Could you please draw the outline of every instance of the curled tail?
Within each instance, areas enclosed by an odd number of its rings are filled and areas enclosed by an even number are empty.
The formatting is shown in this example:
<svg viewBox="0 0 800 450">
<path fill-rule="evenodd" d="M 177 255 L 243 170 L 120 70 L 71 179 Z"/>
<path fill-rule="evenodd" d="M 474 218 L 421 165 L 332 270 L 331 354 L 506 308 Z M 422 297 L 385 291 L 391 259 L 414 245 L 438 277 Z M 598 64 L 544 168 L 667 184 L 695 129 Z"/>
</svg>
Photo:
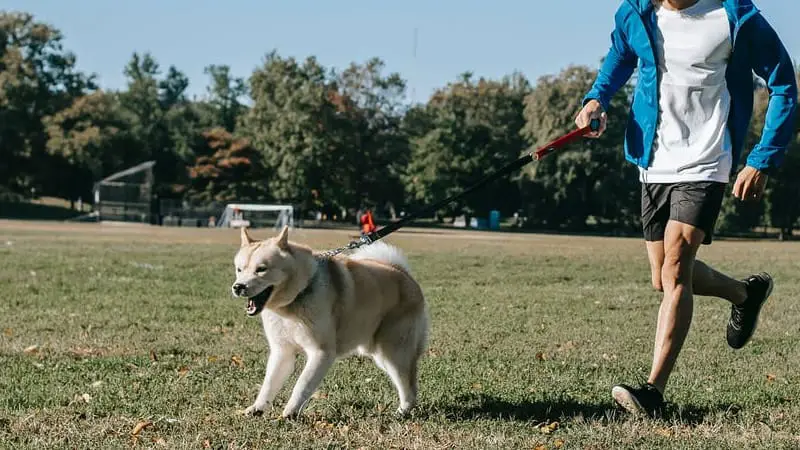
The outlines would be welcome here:
<svg viewBox="0 0 800 450">
<path fill-rule="evenodd" d="M 367 259 L 380 261 L 392 265 L 401 269 L 410 274 L 410 265 L 407 259 L 400 249 L 381 241 L 377 241 L 365 246 L 361 247 L 354 251 L 350 258 L 357 260 L 367 260 Z"/>
</svg>

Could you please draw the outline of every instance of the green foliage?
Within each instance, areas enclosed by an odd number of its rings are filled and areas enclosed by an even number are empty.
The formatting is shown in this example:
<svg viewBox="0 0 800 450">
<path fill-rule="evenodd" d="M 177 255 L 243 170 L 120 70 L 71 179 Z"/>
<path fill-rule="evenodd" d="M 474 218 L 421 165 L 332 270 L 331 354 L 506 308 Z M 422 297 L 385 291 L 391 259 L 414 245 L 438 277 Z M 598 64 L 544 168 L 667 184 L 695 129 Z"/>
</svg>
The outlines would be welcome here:
<svg viewBox="0 0 800 450">
<path fill-rule="evenodd" d="M 613 98 L 609 109 L 607 128 L 601 139 L 580 141 L 550 155 L 527 169 L 521 183 L 523 203 L 529 207 L 527 212 L 532 224 L 554 228 L 564 227 L 576 229 L 585 228 L 590 217 L 599 222 L 629 228 L 637 224 L 640 207 L 640 188 L 637 171 L 633 165 L 625 161 L 622 147 L 627 119 L 629 87 L 625 87 Z M 584 67 L 569 67 L 556 76 L 547 76 L 539 79 L 536 87 L 525 101 L 526 124 L 522 132 L 535 149 L 575 129 L 574 119 L 581 107 L 581 101 L 596 77 L 596 72 Z"/>
<path fill-rule="evenodd" d="M 411 159 L 405 179 L 408 192 L 413 202 L 427 205 L 459 192 L 485 175 L 519 158 L 527 144 L 520 132 L 525 124 L 523 102 L 530 89 L 528 82 L 521 75 L 515 74 L 498 81 L 482 79 L 475 81 L 467 72 L 459 80 L 437 91 L 426 105 L 409 112 L 405 123 L 410 135 Z M 506 179 L 497 181 L 461 201 L 459 205 L 443 208 L 442 214 L 464 213 L 486 217 L 491 209 L 497 209 L 506 214 L 513 212 L 519 205 L 512 175 Z"/>
<path fill-rule="evenodd" d="M 75 56 L 64 49 L 62 43 L 63 37 L 59 31 L 48 24 L 36 21 L 31 14 L 15 12 L 0 12 L 0 181 L 9 191 L 29 195 L 33 188 L 42 194 L 57 189 L 47 182 L 53 173 L 53 158 L 46 150 L 47 136 L 42 118 L 55 113 L 71 104 L 74 98 L 93 88 L 93 77 L 85 75 L 75 69 Z"/>
<path fill-rule="evenodd" d="M 211 124 L 215 127 L 222 127 L 229 132 L 233 132 L 237 125 L 239 118 L 246 108 L 241 102 L 241 98 L 247 94 L 247 89 L 244 79 L 231 76 L 229 65 L 210 65 L 205 68 L 205 73 L 211 77 L 211 83 L 207 89 L 209 100 L 207 104 L 211 118 Z"/>
</svg>

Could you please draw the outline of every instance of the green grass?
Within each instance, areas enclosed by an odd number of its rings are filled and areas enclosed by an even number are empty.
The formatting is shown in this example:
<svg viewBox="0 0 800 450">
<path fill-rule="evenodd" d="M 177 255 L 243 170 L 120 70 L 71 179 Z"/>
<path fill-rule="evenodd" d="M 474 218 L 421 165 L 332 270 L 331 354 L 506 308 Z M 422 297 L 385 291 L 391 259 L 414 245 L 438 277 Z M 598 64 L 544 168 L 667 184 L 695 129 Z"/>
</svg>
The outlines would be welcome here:
<svg viewBox="0 0 800 450">
<path fill-rule="evenodd" d="M 667 391 L 670 407 L 665 419 L 653 421 L 631 418 L 614 409 L 609 389 L 615 382 L 637 382 L 649 369 L 659 296 L 651 290 L 643 245 L 639 239 L 591 238 L 483 233 L 398 233 L 387 239 L 406 251 L 429 302 L 432 321 L 430 349 L 421 363 L 421 404 L 410 419 L 395 419 L 396 394 L 387 377 L 368 360 L 353 358 L 336 363 L 301 420 L 275 421 L 297 373 L 278 397 L 274 413 L 253 419 L 238 413 L 252 403 L 262 380 L 267 350 L 259 320 L 246 317 L 241 302 L 231 299 L 232 257 L 239 243 L 236 231 L 80 224 L 0 223 L 0 448 L 516 448 L 611 449 L 710 448 L 798 448 L 800 444 L 800 356 L 796 339 L 800 326 L 800 245 L 793 243 L 719 241 L 701 251 L 701 258 L 736 277 L 767 268 L 777 283 L 753 341 L 740 351 L 728 349 L 723 333 L 730 308 L 720 299 L 696 298 L 694 324 Z M 322 248 L 345 244 L 354 232 L 297 230 L 294 239 Z M 133 436 L 134 427 L 141 422 L 153 423 Z"/>
</svg>

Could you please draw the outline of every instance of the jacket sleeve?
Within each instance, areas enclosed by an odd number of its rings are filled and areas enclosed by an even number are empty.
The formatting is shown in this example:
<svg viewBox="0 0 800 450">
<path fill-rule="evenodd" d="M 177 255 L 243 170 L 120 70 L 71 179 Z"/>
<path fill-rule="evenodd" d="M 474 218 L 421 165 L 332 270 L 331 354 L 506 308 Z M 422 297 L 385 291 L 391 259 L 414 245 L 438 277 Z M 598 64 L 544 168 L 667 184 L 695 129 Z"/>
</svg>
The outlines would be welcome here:
<svg viewBox="0 0 800 450">
<path fill-rule="evenodd" d="M 751 66 L 754 72 L 766 82 L 770 97 L 760 141 L 747 157 L 747 165 L 768 173 L 781 165 L 785 156 L 786 149 L 790 142 L 794 131 L 798 92 L 796 76 L 792 60 L 777 34 L 761 14 L 756 14 L 748 25 L 754 27 L 748 37 L 752 36 L 750 43 Z"/>
<path fill-rule="evenodd" d="M 611 34 L 611 45 L 591 89 L 583 99 L 584 106 L 590 100 L 598 100 L 605 110 L 608 110 L 611 99 L 617 92 L 630 78 L 636 66 L 638 58 L 630 46 L 624 31 L 623 26 L 625 19 L 619 10 L 615 17 L 615 28 Z"/>
</svg>

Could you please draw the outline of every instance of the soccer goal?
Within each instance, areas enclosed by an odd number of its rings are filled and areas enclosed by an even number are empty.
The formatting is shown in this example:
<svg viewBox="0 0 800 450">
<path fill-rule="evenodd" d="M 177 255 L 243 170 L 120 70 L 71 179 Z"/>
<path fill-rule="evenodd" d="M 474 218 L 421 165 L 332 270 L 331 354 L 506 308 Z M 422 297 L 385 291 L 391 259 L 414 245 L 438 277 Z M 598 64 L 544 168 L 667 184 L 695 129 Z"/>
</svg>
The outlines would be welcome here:
<svg viewBox="0 0 800 450">
<path fill-rule="evenodd" d="M 281 229 L 284 225 L 294 228 L 294 208 L 290 205 L 260 204 L 227 204 L 217 223 L 217 227 L 229 227 L 233 228 L 248 227 L 256 228 L 271 227 L 275 229 Z"/>
<path fill-rule="evenodd" d="M 148 161 L 111 175 L 95 183 L 94 194 L 95 212 L 98 220 L 132 221 L 149 223 L 151 220 L 154 179 L 153 168 L 156 161 Z"/>
</svg>

